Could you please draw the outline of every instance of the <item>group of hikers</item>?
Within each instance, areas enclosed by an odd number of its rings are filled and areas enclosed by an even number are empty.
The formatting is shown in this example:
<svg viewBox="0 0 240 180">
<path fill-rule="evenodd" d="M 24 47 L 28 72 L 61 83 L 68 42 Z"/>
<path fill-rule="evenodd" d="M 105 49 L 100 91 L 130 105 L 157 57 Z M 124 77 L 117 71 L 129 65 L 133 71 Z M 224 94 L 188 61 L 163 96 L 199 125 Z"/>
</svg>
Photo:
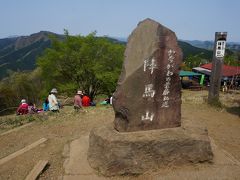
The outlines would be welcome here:
<svg viewBox="0 0 240 180">
<path fill-rule="evenodd" d="M 92 101 L 91 100 L 88 96 L 81 91 L 79 90 L 74 97 L 74 108 L 76 111 L 80 111 L 78 110 L 81 109 L 84 105 L 84 107 L 91 106 L 95 106 L 96 104 Z"/>
<path fill-rule="evenodd" d="M 28 104 L 25 99 L 22 99 L 20 104 L 17 110 L 17 115 L 32 114 L 46 111 L 59 112 L 59 110 L 61 107 L 61 105 L 58 99 L 57 98 L 57 94 L 58 92 L 56 88 L 53 88 L 50 92 L 48 96 L 43 103 L 42 109 L 37 109 L 35 105 L 36 104 L 30 103 Z M 91 100 L 89 96 L 88 96 L 80 90 L 78 90 L 73 100 L 73 104 L 75 111 L 79 111 L 81 108 L 89 106 L 96 106 L 96 104 L 92 101 Z M 105 104 L 113 104 L 110 102 L 110 98 L 107 99 L 103 101 L 107 103 Z"/>
</svg>

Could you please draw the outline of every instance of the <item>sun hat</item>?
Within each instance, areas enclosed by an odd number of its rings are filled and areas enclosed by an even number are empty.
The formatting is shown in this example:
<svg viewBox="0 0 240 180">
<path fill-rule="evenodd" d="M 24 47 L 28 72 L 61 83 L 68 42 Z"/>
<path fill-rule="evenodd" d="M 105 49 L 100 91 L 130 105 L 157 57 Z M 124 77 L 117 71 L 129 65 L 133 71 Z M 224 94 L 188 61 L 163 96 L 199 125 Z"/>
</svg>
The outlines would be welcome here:
<svg viewBox="0 0 240 180">
<path fill-rule="evenodd" d="M 83 95 L 82 91 L 78 90 L 77 93 L 79 95 Z"/>
<path fill-rule="evenodd" d="M 21 103 L 26 103 L 26 101 L 27 100 L 23 99 L 22 98 Z"/>
<path fill-rule="evenodd" d="M 56 88 L 53 88 L 51 91 L 51 93 L 58 93 Z"/>
</svg>

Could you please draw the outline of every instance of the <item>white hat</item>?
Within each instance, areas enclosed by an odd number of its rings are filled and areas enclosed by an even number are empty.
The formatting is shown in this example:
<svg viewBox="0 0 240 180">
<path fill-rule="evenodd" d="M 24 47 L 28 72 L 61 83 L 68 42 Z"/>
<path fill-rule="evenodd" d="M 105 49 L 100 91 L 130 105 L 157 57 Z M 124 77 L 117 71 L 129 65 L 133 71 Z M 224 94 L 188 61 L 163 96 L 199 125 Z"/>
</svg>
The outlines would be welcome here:
<svg viewBox="0 0 240 180">
<path fill-rule="evenodd" d="M 56 88 L 53 88 L 51 91 L 51 93 L 58 93 Z"/>
<path fill-rule="evenodd" d="M 77 91 L 78 96 L 79 95 L 83 95 L 82 91 L 78 90 L 80 91 Z"/>
<path fill-rule="evenodd" d="M 26 101 L 27 100 L 23 99 L 22 98 L 21 103 L 26 103 Z"/>
</svg>

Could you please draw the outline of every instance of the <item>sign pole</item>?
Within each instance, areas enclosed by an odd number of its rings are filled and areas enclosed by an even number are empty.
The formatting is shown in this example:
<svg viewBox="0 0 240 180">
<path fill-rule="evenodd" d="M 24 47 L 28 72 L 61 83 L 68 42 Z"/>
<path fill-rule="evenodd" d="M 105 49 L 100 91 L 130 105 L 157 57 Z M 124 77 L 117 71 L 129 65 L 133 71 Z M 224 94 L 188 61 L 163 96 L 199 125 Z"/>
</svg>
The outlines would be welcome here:
<svg viewBox="0 0 240 180">
<path fill-rule="evenodd" d="M 227 32 L 216 32 L 215 35 L 215 40 L 213 53 L 212 66 L 210 81 L 210 85 L 208 97 L 208 103 L 211 104 L 215 102 L 219 102 L 219 92 L 221 84 L 222 74 L 222 67 L 225 53 L 226 41 L 227 36 Z"/>
</svg>

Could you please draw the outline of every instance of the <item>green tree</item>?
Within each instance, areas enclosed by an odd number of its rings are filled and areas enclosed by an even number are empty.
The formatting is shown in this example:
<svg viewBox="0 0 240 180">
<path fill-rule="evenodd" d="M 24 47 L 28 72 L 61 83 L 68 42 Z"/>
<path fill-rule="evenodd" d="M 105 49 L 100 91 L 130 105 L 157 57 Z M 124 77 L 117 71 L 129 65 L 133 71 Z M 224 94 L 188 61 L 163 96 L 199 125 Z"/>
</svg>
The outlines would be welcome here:
<svg viewBox="0 0 240 180">
<path fill-rule="evenodd" d="M 227 54 L 224 58 L 224 64 L 234 66 L 240 66 L 240 61 L 238 59 L 237 55 L 233 54 L 229 55 Z"/>
<path fill-rule="evenodd" d="M 109 94 L 115 90 L 117 80 L 120 73 L 123 59 L 124 45 L 115 43 L 106 38 L 101 37 L 97 37 L 95 32 L 85 36 L 70 36 L 65 29 L 65 39 L 62 40 L 52 37 L 52 47 L 46 50 L 42 56 L 38 60 L 38 65 L 42 70 L 42 74 L 46 82 L 46 87 L 49 89 L 56 87 L 60 89 L 60 91 L 70 94 L 74 93 L 78 89 L 82 89 L 93 98 L 98 94 Z"/>
<path fill-rule="evenodd" d="M 43 81 L 41 77 L 41 70 L 38 68 L 31 72 L 14 72 L 7 78 L 6 78 L 0 82 L 0 111 L 6 108 L 13 107 L 17 107 L 22 99 L 26 99 L 28 101 L 26 102 L 31 102 L 39 105 L 42 94 L 41 92 L 44 90 L 44 85 Z"/>
<path fill-rule="evenodd" d="M 192 68 L 197 67 L 207 62 L 207 60 L 204 60 L 201 56 L 201 54 L 196 54 L 198 55 L 189 55 L 184 61 L 184 70 L 191 70 Z"/>
</svg>

